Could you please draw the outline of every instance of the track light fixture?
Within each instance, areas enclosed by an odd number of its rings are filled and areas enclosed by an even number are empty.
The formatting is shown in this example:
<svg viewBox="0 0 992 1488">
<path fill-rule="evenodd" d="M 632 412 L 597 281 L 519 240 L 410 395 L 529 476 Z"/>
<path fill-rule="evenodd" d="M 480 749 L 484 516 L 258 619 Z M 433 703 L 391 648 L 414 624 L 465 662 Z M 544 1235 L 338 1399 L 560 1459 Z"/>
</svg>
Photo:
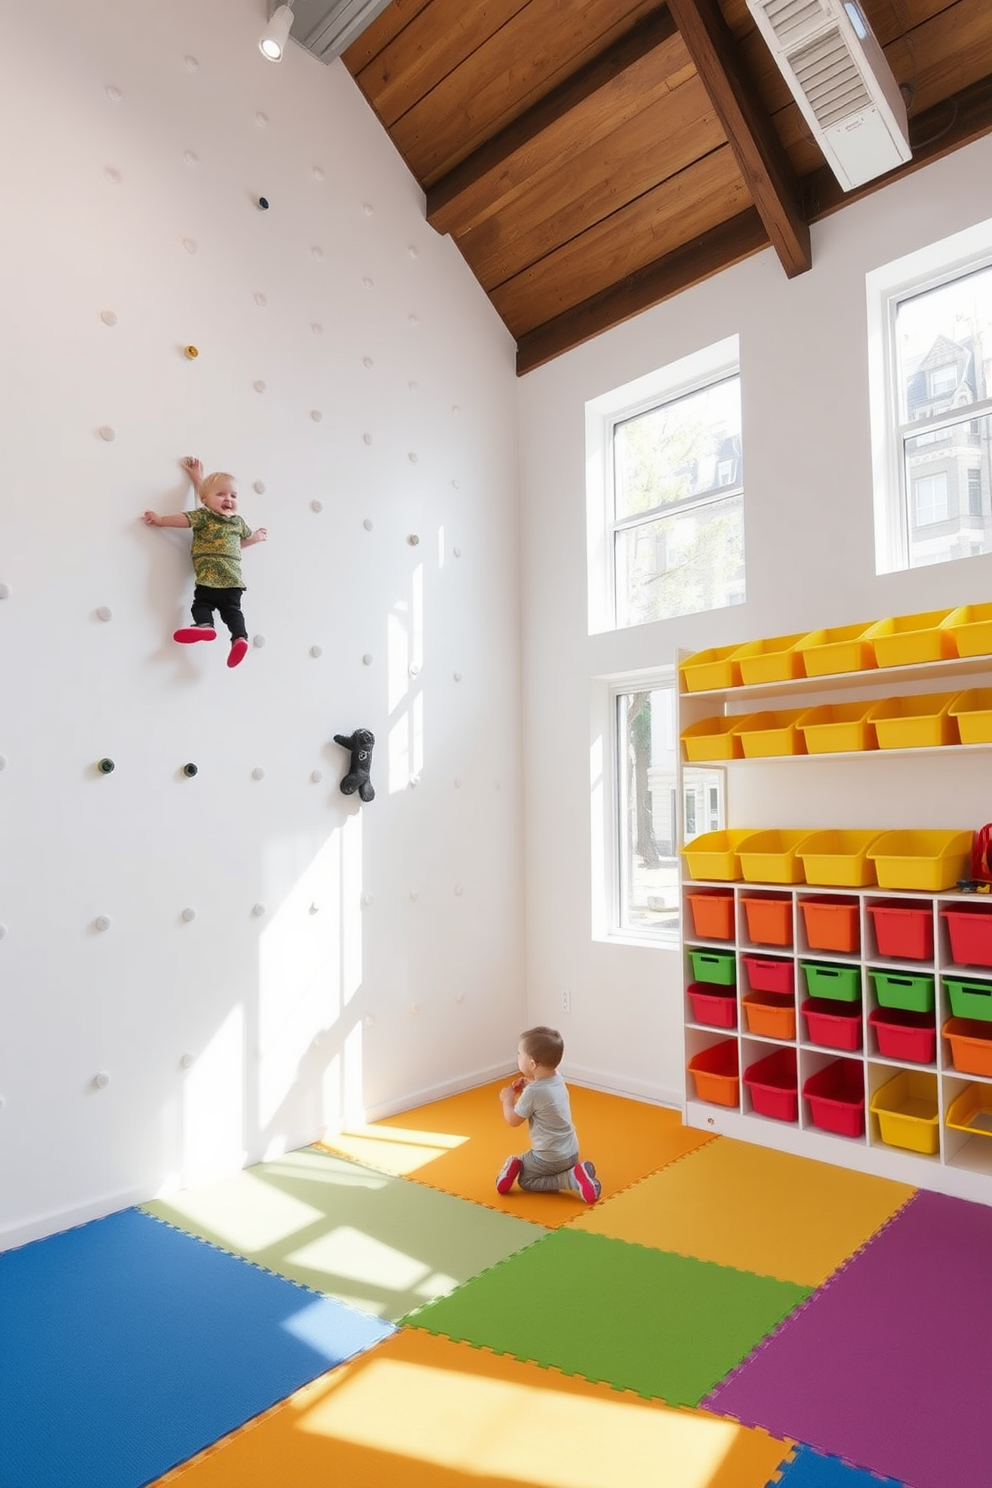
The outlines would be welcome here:
<svg viewBox="0 0 992 1488">
<path fill-rule="evenodd" d="M 260 51 L 267 60 L 276 62 L 281 61 L 293 21 L 293 13 L 290 4 L 281 4 L 275 9 L 259 42 Z"/>
</svg>

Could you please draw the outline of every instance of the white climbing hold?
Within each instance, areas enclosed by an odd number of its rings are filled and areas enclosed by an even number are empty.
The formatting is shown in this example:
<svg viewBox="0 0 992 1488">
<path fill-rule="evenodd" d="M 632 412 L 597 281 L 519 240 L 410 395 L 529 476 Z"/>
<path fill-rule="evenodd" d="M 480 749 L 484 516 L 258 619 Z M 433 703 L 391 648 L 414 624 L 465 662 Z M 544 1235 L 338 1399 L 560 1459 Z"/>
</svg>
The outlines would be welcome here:
<svg viewBox="0 0 992 1488">
<path fill-rule="evenodd" d="M 266 488 L 265 483 L 259 480 L 253 483 L 253 489 L 255 493 L 261 495 L 265 493 Z"/>
<path fill-rule="evenodd" d="M 310 503 L 311 510 L 319 514 L 323 509 L 323 504 L 319 499 L 313 499 Z"/>
<path fill-rule="evenodd" d="M 368 666 L 372 664 L 373 660 L 373 656 L 369 653 L 365 653 L 362 658 L 363 665 Z"/>
<path fill-rule="evenodd" d="M 316 769 L 311 772 L 310 779 L 312 783 L 319 784 L 323 778 L 323 773 L 320 769 Z"/>
<path fill-rule="evenodd" d="M 182 910 L 181 916 L 184 922 L 190 923 L 196 919 L 196 910 L 191 907 L 187 907 Z"/>
<path fill-rule="evenodd" d="M 110 1075 L 106 1072 L 99 1072 L 94 1077 L 93 1083 L 96 1088 L 101 1090 L 106 1088 L 110 1082 Z"/>
<path fill-rule="evenodd" d="M 106 326 L 111 327 L 115 326 L 118 322 L 118 318 L 115 312 L 111 310 L 105 310 L 101 312 L 101 320 Z"/>
<path fill-rule="evenodd" d="M 253 387 L 256 392 L 260 394 L 266 392 L 266 383 L 260 379 L 253 382 Z"/>
<path fill-rule="evenodd" d="M 253 638 L 252 642 L 254 647 L 258 649 L 264 648 L 266 644 L 266 637 L 261 634 L 256 634 Z"/>
<path fill-rule="evenodd" d="M 365 518 L 363 521 L 363 528 L 367 531 L 372 531 L 374 524 L 371 518 Z"/>
<path fill-rule="evenodd" d="M 111 925 L 111 920 L 109 916 L 101 915 L 96 918 L 94 923 L 97 930 L 102 932 L 108 930 Z"/>
<path fill-rule="evenodd" d="M 322 654 L 322 647 L 319 645 L 314 645 L 310 647 L 310 656 L 315 659 L 320 658 Z"/>
<path fill-rule="evenodd" d="M 113 617 L 113 610 L 108 606 L 104 605 L 97 608 L 96 615 L 101 621 L 109 622 Z"/>
<path fill-rule="evenodd" d="M 251 773 L 252 779 L 259 781 L 265 778 L 265 772 L 263 768 L 259 767 L 254 767 Z"/>
</svg>

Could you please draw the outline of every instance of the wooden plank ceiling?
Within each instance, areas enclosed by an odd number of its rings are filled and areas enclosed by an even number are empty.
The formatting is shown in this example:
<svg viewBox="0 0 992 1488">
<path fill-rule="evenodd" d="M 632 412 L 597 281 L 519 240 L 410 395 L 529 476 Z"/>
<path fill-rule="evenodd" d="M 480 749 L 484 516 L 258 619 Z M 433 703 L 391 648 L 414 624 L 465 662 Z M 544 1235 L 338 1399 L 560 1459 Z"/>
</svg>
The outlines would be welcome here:
<svg viewBox="0 0 992 1488">
<path fill-rule="evenodd" d="M 771 244 L 789 277 L 811 268 L 809 223 L 992 130 L 992 0 L 863 0 L 864 10 L 909 101 L 911 163 L 846 195 L 825 162 L 742 0 L 412 0 L 394 0 L 346 52 L 343 60 L 426 195 L 428 222 L 453 239 L 517 343 L 520 374 Z"/>
</svg>

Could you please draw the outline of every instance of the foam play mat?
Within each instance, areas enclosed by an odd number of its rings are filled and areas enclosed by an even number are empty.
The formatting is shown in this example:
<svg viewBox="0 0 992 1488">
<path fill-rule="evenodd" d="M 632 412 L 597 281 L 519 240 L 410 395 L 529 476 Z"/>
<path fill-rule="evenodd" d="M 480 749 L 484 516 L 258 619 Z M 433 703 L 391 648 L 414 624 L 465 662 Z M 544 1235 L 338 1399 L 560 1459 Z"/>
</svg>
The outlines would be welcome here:
<svg viewBox="0 0 992 1488">
<path fill-rule="evenodd" d="M 175 1488 L 312 1488 L 323 1483 L 357 1488 L 603 1488 L 760 1488 L 764 1488 L 793 1445 L 699 1412 L 682 1411 L 540 1367 L 415 1330 L 401 1330 L 371 1352 L 325 1376 L 168 1479 Z"/>
<path fill-rule="evenodd" d="M 609 1205 L 598 1205 L 576 1218 L 574 1227 L 809 1286 L 821 1284 L 916 1192 L 906 1185 L 728 1139 L 711 1142 L 619 1195 Z"/>
<path fill-rule="evenodd" d="M 248 1169 L 225 1180 L 141 1206 L 147 1212 L 288 1278 L 393 1321 L 428 1300 L 444 1295 L 468 1279 L 544 1235 L 546 1230 L 532 1223 L 366 1167 L 317 1148 L 308 1148 Z"/>
<path fill-rule="evenodd" d="M 694 1405 L 808 1295 L 805 1288 L 571 1229 L 560 1229 L 436 1303 L 428 1304 L 406 1320 L 410 1325 L 489 1348 L 678 1405 Z"/>
<path fill-rule="evenodd" d="M 504 1121 L 498 1096 L 507 1078 L 375 1123 L 328 1137 L 325 1146 L 382 1171 L 410 1177 L 417 1181 L 552 1228 L 569 1222 L 583 1206 L 575 1194 L 531 1194 L 515 1188 L 505 1198 L 495 1193 L 495 1179 L 507 1155 L 527 1149 L 526 1130 L 510 1128 Z M 573 1086 L 570 1091 L 573 1118 L 579 1135 L 583 1157 L 593 1160 L 606 1198 L 689 1152 L 713 1140 L 709 1135 L 682 1126 L 679 1112 Z"/>
</svg>

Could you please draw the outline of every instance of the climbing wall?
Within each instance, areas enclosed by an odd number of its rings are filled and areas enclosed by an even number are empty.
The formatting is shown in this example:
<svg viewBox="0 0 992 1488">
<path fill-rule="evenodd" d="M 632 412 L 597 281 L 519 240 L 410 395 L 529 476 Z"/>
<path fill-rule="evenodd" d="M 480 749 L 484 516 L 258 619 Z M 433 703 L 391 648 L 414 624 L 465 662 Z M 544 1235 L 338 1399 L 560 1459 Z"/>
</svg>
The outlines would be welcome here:
<svg viewBox="0 0 992 1488">
<path fill-rule="evenodd" d="M 5 467 L 0 555 L 0 927 L 0 1244 L 14 1242 L 299 1145 L 349 1113 L 384 1112 L 479 1079 L 504 1064 L 522 1013 L 513 346 L 452 246 L 426 226 L 421 195 L 340 64 L 325 67 L 293 44 L 279 66 L 260 57 L 261 0 L 54 2 L 11 15 L 1 112 L 6 146 L 2 364 Z M 141 512 L 179 513 L 194 502 L 179 459 L 190 454 L 237 477 L 243 518 L 269 535 L 242 555 L 249 654 L 235 670 L 225 666 L 229 640 L 179 647 L 171 633 L 188 622 L 192 585 L 188 531 L 144 526 Z M 374 803 L 339 792 L 350 756 L 332 737 L 372 729 Z"/>
</svg>

